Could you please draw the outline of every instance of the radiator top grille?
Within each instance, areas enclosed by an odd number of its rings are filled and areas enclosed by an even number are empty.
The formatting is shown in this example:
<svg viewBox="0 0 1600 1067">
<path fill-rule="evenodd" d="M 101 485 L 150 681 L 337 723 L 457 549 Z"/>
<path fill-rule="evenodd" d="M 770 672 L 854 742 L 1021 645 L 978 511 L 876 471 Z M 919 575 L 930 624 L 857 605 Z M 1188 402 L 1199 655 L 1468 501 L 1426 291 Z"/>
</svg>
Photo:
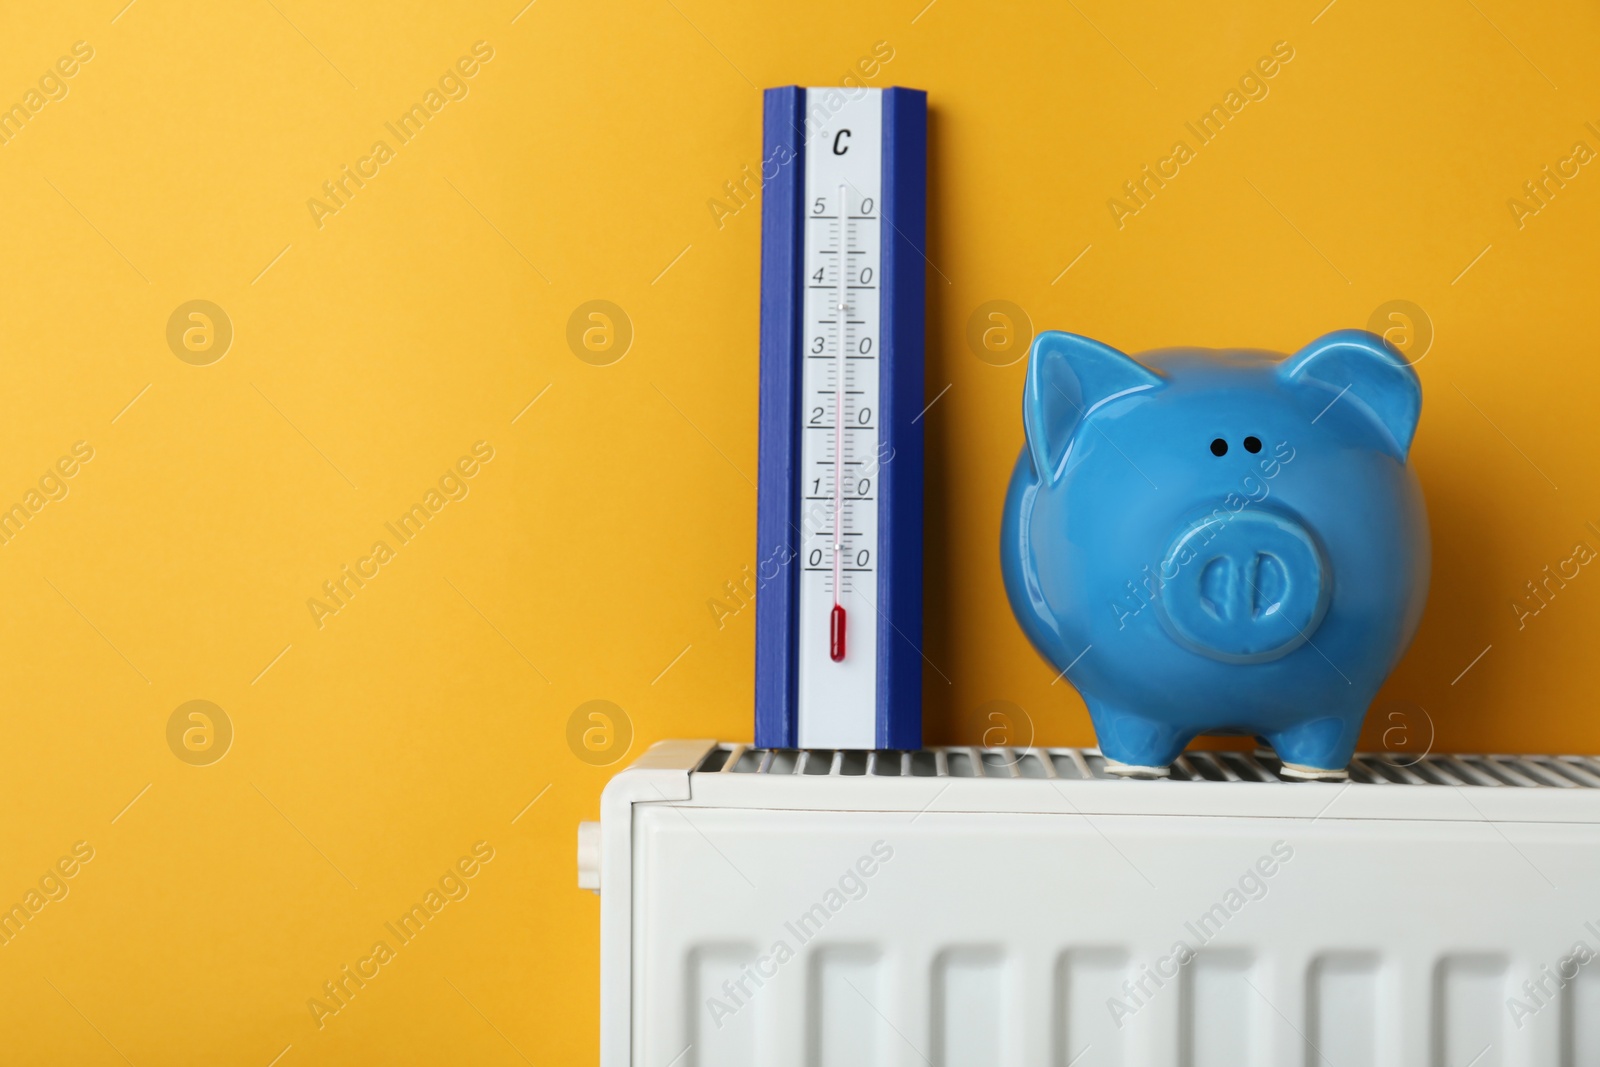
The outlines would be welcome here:
<svg viewBox="0 0 1600 1067">
<path fill-rule="evenodd" d="M 711 750 L 695 769 L 696 773 L 808 776 L 1094 780 L 1129 781 L 1105 771 L 1105 758 L 1093 748 L 1032 748 L 938 747 L 911 751 L 808 749 L 765 749 L 722 743 Z M 1600 758 L 1583 756 L 1432 754 L 1416 757 L 1358 753 L 1349 766 L 1350 782 L 1365 785 L 1455 786 L 1600 789 Z M 1191 751 L 1176 760 L 1166 781 L 1273 783 L 1297 783 L 1279 774 L 1280 763 L 1270 751 Z"/>
</svg>

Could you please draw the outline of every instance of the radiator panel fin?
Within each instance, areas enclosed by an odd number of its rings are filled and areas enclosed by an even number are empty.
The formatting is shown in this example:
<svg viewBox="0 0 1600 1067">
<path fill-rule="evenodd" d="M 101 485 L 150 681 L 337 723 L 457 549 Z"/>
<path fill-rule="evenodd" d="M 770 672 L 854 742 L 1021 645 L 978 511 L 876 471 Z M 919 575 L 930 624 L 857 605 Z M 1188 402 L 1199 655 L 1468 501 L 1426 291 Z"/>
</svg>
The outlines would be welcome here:
<svg viewBox="0 0 1600 1067">
<path fill-rule="evenodd" d="M 690 1044 L 684 1063 L 689 1067 L 743 1067 L 755 1061 L 758 1001 L 753 984 L 745 975 L 745 969 L 756 961 L 757 954 L 753 944 L 705 945 L 689 953 L 687 989 L 690 995 L 683 1006 L 688 1016 L 685 1027 Z M 742 977 L 744 981 L 744 992 L 737 985 Z"/>
<path fill-rule="evenodd" d="M 1061 956 L 1057 969 L 1057 1010 L 1054 1067 L 1123 1067 L 1131 1062 L 1126 1049 L 1127 1027 L 1133 1025 L 1127 1011 L 1131 1006 L 1123 983 L 1130 978 L 1130 955 L 1121 948 L 1085 948 L 1071 950 Z M 1118 1014 L 1113 1014 L 1113 1003 L 1119 1005 Z"/>
<path fill-rule="evenodd" d="M 1241 949 L 1201 949 L 1184 971 L 1180 1025 L 1180 1064 L 1184 1067 L 1258 1067 L 1262 1062 L 1257 1053 L 1260 1046 L 1257 1036 L 1262 1000 L 1251 981 L 1252 953 Z"/>
<path fill-rule="evenodd" d="M 1460 954 L 1442 958 L 1435 971 L 1433 1005 L 1433 1067 L 1457 1067 L 1470 1063 L 1474 1067 L 1502 1067 L 1505 1061 L 1505 1033 L 1508 964 L 1505 956 L 1490 954 Z"/>
<path fill-rule="evenodd" d="M 1311 1067 L 1331 1063 L 1346 1067 L 1378 1067 L 1380 958 L 1374 953 L 1356 952 L 1326 953 L 1314 961 L 1308 971 L 1307 991 L 1306 1066 Z"/>
<path fill-rule="evenodd" d="M 884 969 L 879 952 L 867 946 L 832 946 L 819 949 L 812 957 L 810 975 L 810 1010 L 807 1028 L 808 1067 L 870 1067 L 890 1063 L 888 1039 L 895 1037 L 886 1017 Z"/>
<path fill-rule="evenodd" d="M 999 948 L 958 948 L 942 952 L 934 964 L 932 1064 L 936 1067 L 991 1067 L 1003 1058 L 1004 958 Z"/>
<path fill-rule="evenodd" d="M 1562 1067 L 1584 1067 L 1591 1064 L 1600 1064 L 1600 961 L 1594 961 L 1582 968 L 1576 977 L 1563 992 Z"/>
</svg>

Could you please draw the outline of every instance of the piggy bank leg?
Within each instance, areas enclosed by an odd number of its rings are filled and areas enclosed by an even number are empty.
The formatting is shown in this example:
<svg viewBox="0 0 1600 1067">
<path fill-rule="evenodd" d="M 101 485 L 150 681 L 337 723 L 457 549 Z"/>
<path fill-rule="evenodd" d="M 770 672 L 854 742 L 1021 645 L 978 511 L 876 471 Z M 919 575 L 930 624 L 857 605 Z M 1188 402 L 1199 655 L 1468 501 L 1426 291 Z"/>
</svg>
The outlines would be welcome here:
<svg viewBox="0 0 1600 1067">
<path fill-rule="evenodd" d="M 1194 734 L 1181 730 L 1168 723 L 1114 707 L 1090 698 L 1087 702 L 1102 753 L 1108 761 L 1105 769 L 1109 772 L 1127 777 L 1166 777 L 1170 772 L 1169 766 L 1182 752 Z"/>
<path fill-rule="evenodd" d="M 1340 715 L 1328 716 L 1295 725 L 1269 735 L 1268 739 L 1282 764 L 1284 777 L 1306 780 L 1341 780 L 1348 777 L 1348 765 L 1354 753 L 1367 704 L 1363 703 L 1356 710 Z"/>
</svg>

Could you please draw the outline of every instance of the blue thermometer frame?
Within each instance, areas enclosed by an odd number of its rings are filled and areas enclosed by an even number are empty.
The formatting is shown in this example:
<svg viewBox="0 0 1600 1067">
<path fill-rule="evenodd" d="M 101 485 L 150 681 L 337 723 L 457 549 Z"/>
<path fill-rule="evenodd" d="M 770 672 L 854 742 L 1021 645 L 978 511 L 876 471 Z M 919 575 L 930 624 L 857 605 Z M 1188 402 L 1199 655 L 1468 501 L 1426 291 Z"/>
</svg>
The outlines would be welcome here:
<svg viewBox="0 0 1600 1067">
<path fill-rule="evenodd" d="M 899 750 L 921 747 L 923 444 L 927 106 L 924 91 L 900 88 L 876 90 L 788 86 L 765 91 L 763 158 L 780 164 L 763 188 L 757 556 L 755 744 L 765 748 L 842 747 Z M 872 591 L 859 590 L 849 632 L 874 627 L 862 641 L 875 657 L 871 722 L 838 723 L 838 707 L 803 706 L 801 626 L 826 626 L 826 616 L 801 616 L 807 516 L 816 517 L 815 495 L 806 507 L 804 455 L 806 359 L 808 205 L 823 210 L 815 195 L 807 201 L 808 153 L 872 148 L 863 131 L 833 130 L 835 113 L 864 92 L 881 97 L 881 202 L 878 206 L 877 400 L 876 423 L 876 565 L 869 578 Z M 839 456 L 863 454 L 860 435 L 835 447 Z M 840 362 L 840 403 L 847 378 Z M 845 421 L 843 405 L 834 412 L 835 424 Z M 851 203 L 841 182 L 839 204 Z M 850 275 L 840 252 L 840 275 Z M 863 542 L 851 542 L 847 560 Z"/>
</svg>

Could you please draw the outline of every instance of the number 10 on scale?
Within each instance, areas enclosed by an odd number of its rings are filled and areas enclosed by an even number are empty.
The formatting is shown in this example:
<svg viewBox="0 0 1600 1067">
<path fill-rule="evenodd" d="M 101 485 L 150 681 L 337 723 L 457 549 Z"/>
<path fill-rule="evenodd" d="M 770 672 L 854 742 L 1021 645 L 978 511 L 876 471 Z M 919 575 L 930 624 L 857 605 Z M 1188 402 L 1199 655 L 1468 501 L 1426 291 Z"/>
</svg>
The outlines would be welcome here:
<svg viewBox="0 0 1600 1067">
<path fill-rule="evenodd" d="M 766 158 L 789 160 L 764 188 L 763 227 L 760 466 L 758 533 L 765 580 L 757 604 L 757 744 L 763 747 L 908 748 L 920 746 L 922 441 L 925 163 L 926 95 L 912 90 L 784 88 L 766 93 Z"/>
</svg>

